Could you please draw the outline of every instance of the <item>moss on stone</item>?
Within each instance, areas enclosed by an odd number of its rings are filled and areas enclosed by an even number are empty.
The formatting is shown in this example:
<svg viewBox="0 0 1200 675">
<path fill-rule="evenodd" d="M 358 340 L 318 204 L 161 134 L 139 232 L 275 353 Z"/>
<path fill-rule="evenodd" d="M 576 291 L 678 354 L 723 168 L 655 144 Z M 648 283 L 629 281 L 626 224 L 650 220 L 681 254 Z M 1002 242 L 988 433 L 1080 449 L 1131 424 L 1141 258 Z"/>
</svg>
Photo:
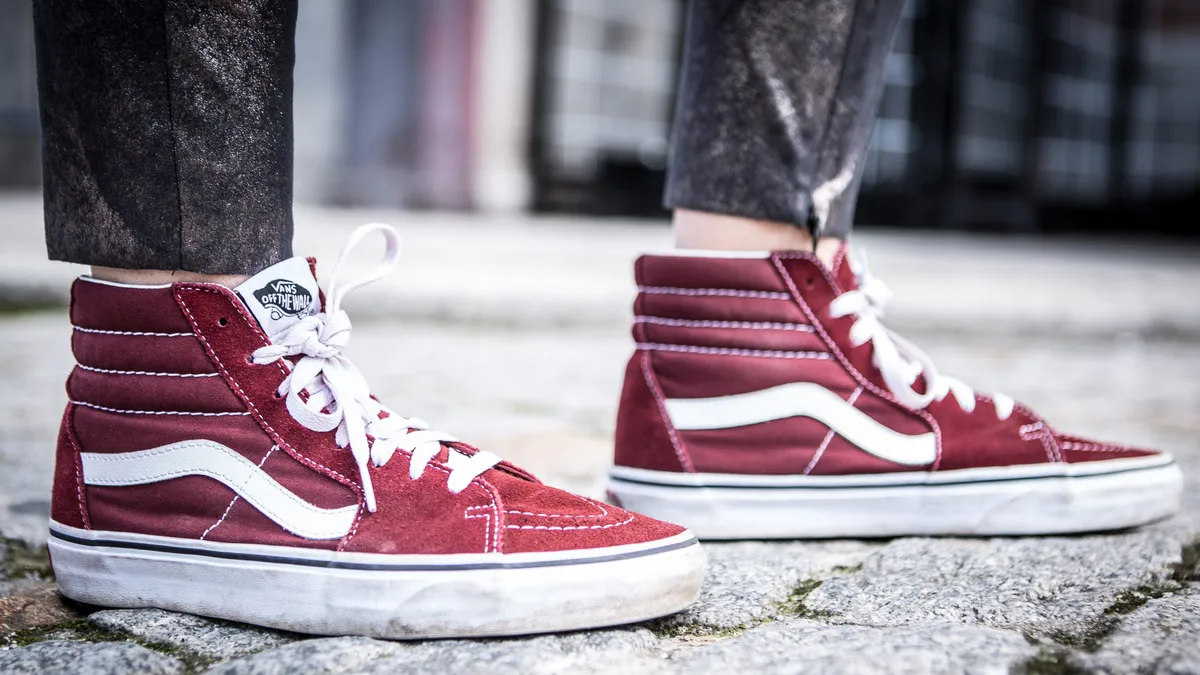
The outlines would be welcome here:
<svg viewBox="0 0 1200 675">
<path fill-rule="evenodd" d="M 1023 671 L 1028 675 L 1083 675 L 1088 671 L 1070 662 L 1068 653 L 1060 649 L 1045 648 L 1023 664 Z"/>
<path fill-rule="evenodd" d="M 4 547 L 3 563 L 0 568 L 5 578 L 12 579 L 27 578 L 31 577 L 50 581 L 54 577 L 46 546 L 30 547 L 23 541 L 14 539 L 1 539 L 0 543 Z"/>
<path fill-rule="evenodd" d="M 805 603 L 810 594 L 823 584 L 823 580 L 815 579 L 804 579 L 796 586 L 786 599 L 777 605 L 778 614 L 806 618 L 819 618 L 828 616 L 827 612 L 816 611 L 807 607 Z"/>
<path fill-rule="evenodd" d="M 197 673 L 216 663 L 218 659 L 202 656 L 172 645 L 141 639 L 126 631 L 105 629 L 93 624 L 86 618 L 75 618 L 53 625 L 27 629 L 7 635 L 0 635 L 0 647 L 23 647 L 36 643 L 51 640 L 61 640 L 96 643 L 111 642 L 130 642 L 145 648 L 177 659 L 184 665 L 185 673 Z"/>
</svg>

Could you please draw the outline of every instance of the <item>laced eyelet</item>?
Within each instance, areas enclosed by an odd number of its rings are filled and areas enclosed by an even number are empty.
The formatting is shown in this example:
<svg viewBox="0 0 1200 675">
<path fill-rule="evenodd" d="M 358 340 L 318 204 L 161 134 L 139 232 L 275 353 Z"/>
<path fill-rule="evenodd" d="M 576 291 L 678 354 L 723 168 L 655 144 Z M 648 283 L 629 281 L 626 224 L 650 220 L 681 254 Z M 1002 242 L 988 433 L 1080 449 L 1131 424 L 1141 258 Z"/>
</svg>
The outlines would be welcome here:
<svg viewBox="0 0 1200 675">
<path fill-rule="evenodd" d="M 252 365 L 256 365 L 254 361 L 253 360 L 253 355 L 251 354 L 246 356 L 245 361 L 247 364 Z"/>
<path fill-rule="evenodd" d="M 218 321 L 218 325 L 222 327 L 224 327 L 228 326 L 229 322 L 228 318 L 224 317 L 221 317 Z"/>
</svg>

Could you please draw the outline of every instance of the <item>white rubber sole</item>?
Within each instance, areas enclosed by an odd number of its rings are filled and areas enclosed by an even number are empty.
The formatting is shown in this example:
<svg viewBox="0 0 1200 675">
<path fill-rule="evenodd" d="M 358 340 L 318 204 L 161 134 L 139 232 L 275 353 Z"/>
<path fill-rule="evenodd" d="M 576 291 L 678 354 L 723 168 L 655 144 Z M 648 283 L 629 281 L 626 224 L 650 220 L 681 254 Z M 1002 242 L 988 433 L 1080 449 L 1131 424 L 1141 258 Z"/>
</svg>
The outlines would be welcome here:
<svg viewBox="0 0 1200 675">
<path fill-rule="evenodd" d="M 704 555 L 691 532 L 647 544 L 549 554 L 410 556 L 344 553 L 284 547 L 229 544 L 124 533 L 83 530 L 52 522 L 49 549 L 59 589 L 68 598 L 91 604 L 124 608 L 155 607 L 304 633 L 328 635 L 358 635 L 396 639 L 503 636 L 585 629 L 640 621 L 677 612 L 696 600 L 704 574 Z"/>
<path fill-rule="evenodd" d="M 623 508 L 685 526 L 702 539 L 854 538 L 911 535 L 1041 535 L 1124 529 L 1169 517 L 1180 508 L 1183 476 L 1171 457 L 1164 455 L 1073 464 L 1026 465 L 938 472 L 906 472 L 852 476 L 776 476 L 663 472 L 621 467 L 612 468 L 609 492 Z"/>
</svg>

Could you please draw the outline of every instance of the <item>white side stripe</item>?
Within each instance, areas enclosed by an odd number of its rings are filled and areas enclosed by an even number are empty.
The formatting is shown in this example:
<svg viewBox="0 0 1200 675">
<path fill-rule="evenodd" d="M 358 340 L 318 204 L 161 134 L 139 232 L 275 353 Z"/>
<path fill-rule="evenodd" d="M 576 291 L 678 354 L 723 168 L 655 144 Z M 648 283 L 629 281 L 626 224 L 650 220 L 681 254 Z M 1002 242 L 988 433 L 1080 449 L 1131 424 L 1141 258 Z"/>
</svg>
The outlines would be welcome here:
<svg viewBox="0 0 1200 675">
<path fill-rule="evenodd" d="M 911 436 L 899 433 L 882 425 L 829 390 L 815 383 L 791 383 L 745 394 L 699 399 L 668 399 L 665 403 L 671 421 L 678 430 L 707 430 L 739 427 L 798 416 L 810 417 L 819 421 L 854 445 L 875 456 L 900 464 L 916 466 L 931 464 L 936 458 L 936 440 L 932 432 Z"/>
<path fill-rule="evenodd" d="M 119 454 L 97 453 L 81 453 L 84 482 L 89 485 L 118 487 L 154 483 L 191 475 L 205 476 L 221 482 L 232 489 L 250 504 L 289 532 L 308 539 L 339 539 L 349 532 L 358 509 L 357 504 L 335 509 L 323 509 L 307 502 L 280 484 L 252 462 L 227 446 L 209 440 L 196 440 L 175 443 L 147 450 Z"/>
</svg>

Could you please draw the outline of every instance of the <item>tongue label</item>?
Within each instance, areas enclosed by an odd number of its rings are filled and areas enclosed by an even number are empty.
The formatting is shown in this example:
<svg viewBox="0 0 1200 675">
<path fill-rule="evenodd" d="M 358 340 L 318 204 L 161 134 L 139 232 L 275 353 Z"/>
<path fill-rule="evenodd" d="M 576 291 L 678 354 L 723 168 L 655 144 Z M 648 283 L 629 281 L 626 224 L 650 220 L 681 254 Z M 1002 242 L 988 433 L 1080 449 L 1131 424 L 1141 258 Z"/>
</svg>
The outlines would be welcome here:
<svg viewBox="0 0 1200 675">
<path fill-rule="evenodd" d="M 253 291 L 253 297 L 269 310 L 272 320 L 279 320 L 286 316 L 298 317 L 303 312 L 307 310 L 311 304 L 313 296 L 308 290 L 297 283 L 287 279 L 277 279 L 270 282 L 263 288 Z"/>
<path fill-rule="evenodd" d="M 244 282 L 235 289 L 268 335 L 274 335 L 305 317 L 319 312 L 319 290 L 306 259 L 295 256 L 265 269 Z"/>
</svg>

